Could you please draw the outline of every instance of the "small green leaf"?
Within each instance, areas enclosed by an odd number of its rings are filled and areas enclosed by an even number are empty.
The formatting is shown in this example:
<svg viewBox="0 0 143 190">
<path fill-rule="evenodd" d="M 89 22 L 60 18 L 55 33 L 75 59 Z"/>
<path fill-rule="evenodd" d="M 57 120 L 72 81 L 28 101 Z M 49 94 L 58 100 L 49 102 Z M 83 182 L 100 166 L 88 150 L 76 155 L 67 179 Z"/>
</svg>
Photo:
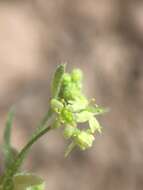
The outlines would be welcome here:
<svg viewBox="0 0 143 190">
<path fill-rule="evenodd" d="M 60 88 L 61 88 L 62 81 L 65 71 L 65 64 L 62 64 L 58 66 L 55 73 L 52 84 L 52 96 L 53 98 L 57 98 L 60 92 Z"/>
<path fill-rule="evenodd" d="M 91 133 L 95 133 L 93 132 L 98 131 L 99 133 L 103 132 L 101 131 L 101 127 L 99 123 L 95 117 L 91 117 L 89 120 L 89 124 L 91 131 Z"/>
<path fill-rule="evenodd" d="M 14 182 L 14 189 L 12 190 L 45 190 L 45 182 L 39 177 L 35 175 L 31 174 L 18 174 L 16 175 L 15 175 L 13 180 Z"/>
</svg>

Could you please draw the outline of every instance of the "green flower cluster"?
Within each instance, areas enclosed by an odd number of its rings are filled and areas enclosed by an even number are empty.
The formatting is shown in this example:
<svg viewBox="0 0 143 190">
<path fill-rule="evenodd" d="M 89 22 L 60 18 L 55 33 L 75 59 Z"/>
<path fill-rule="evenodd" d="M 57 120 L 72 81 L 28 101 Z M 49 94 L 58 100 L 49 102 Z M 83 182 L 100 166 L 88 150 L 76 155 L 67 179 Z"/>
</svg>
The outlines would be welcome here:
<svg viewBox="0 0 143 190">
<path fill-rule="evenodd" d="M 60 127 L 62 123 L 64 126 L 64 137 L 67 139 L 71 139 L 71 143 L 68 148 L 67 151 L 66 155 L 76 146 L 77 146 L 82 150 L 84 150 L 92 146 L 94 139 L 94 134 L 96 131 L 101 134 L 101 127 L 95 116 L 103 113 L 104 109 L 96 105 L 95 105 L 94 101 L 88 100 L 86 96 L 83 94 L 82 89 L 82 83 L 83 75 L 80 69 L 75 69 L 70 73 L 64 73 L 61 84 L 61 86 L 58 98 L 53 98 L 51 101 L 51 107 L 53 111 L 57 114 L 56 120 L 54 123 L 53 127 L 55 128 Z M 79 123 L 86 123 L 84 122 L 89 122 L 89 127 L 85 129 L 79 129 L 77 125 Z"/>
</svg>

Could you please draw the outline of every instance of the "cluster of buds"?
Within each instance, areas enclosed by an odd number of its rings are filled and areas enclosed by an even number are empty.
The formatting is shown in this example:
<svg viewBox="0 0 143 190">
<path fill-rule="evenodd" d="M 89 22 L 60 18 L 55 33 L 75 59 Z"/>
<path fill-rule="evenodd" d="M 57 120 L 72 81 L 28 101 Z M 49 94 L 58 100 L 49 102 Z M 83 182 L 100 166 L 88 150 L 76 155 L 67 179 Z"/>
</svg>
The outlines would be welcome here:
<svg viewBox="0 0 143 190">
<path fill-rule="evenodd" d="M 103 113 L 104 109 L 100 107 L 95 104 L 95 101 L 88 100 L 88 98 L 83 94 L 82 87 L 83 74 L 82 74 L 81 70 L 77 69 L 75 69 L 70 73 L 64 73 L 61 84 L 60 93 L 59 91 L 59 96 L 56 98 L 51 99 L 51 107 L 52 111 L 56 113 L 57 116 L 55 121 L 53 125 L 54 128 L 59 128 L 62 124 L 64 127 L 63 133 L 65 138 L 71 140 L 71 143 L 67 149 L 66 154 L 66 155 L 76 146 L 77 146 L 82 150 L 84 150 L 92 146 L 94 140 L 94 136 L 95 132 L 101 133 L 101 127 L 95 116 Z M 86 128 L 78 128 L 78 123 L 85 123 L 86 121 L 89 125 L 89 127 L 85 129 Z"/>
</svg>

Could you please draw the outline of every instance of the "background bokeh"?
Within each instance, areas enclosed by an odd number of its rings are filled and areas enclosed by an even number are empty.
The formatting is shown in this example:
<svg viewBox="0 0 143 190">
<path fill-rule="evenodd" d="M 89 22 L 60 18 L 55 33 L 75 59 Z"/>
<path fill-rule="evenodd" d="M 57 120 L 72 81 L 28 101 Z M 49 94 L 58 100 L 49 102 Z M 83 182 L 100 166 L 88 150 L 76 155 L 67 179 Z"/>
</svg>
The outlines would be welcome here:
<svg viewBox="0 0 143 190">
<path fill-rule="evenodd" d="M 0 124 L 0 141 L 2 144 L 2 136 L 7 113 L 12 104 L 16 106 L 16 115 L 12 137 L 13 145 L 19 150 L 29 138 L 37 123 L 48 108 L 48 103 L 50 95 L 50 81 L 56 66 L 62 62 L 68 62 L 68 69 L 78 67 L 82 69 L 85 75 L 85 92 L 90 97 L 96 97 L 97 103 L 110 108 L 110 112 L 99 119 L 104 127 L 104 131 L 102 135 L 96 137 L 95 144 L 93 148 L 85 152 L 81 152 L 77 150 L 67 159 L 64 158 L 64 153 L 65 141 L 59 131 L 54 131 L 42 138 L 33 148 L 25 164 L 24 169 L 40 174 L 47 182 L 47 190 L 71 190 L 75 189 L 82 190 L 143 190 L 143 82 L 143 1 L 137 0 L 31 0 L 0 0 Z M 2 152 L 0 165 L 2 169 Z"/>
</svg>

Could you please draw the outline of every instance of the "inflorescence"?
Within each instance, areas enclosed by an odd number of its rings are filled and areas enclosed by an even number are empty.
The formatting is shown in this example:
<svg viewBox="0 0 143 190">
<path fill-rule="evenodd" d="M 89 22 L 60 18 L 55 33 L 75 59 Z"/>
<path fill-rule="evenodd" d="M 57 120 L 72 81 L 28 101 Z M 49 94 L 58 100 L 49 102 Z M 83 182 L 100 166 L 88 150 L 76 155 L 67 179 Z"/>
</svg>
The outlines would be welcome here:
<svg viewBox="0 0 143 190">
<path fill-rule="evenodd" d="M 82 85 L 83 79 L 83 75 L 80 69 L 75 69 L 70 73 L 64 73 L 61 84 L 61 86 L 58 97 L 56 98 L 52 98 L 51 101 L 51 105 L 52 111 L 54 111 L 55 112 L 57 116 L 55 121 L 53 125 L 53 128 L 58 128 L 62 125 L 64 126 L 63 133 L 65 138 L 71 140 L 71 144 L 68 147 L 65 155 L 67 156 L 75 146 L 79 147 L 82 151 L 92 146 L 93 142 L 95 138 L 94 137 L 95 132 L 101 133 L 102 128 L 95 116 L 101 114 L 106 110 L 102 108 L 95 104 L 95 100 L 90 100 L 84 95 L 82 87 L 84 86 Z M 86 121 L 89 125 L 89 127 L 85 129 L 86 128 L 79 128 L 78 125 L 80 123 L 85 123 Z"/>
</svg>

